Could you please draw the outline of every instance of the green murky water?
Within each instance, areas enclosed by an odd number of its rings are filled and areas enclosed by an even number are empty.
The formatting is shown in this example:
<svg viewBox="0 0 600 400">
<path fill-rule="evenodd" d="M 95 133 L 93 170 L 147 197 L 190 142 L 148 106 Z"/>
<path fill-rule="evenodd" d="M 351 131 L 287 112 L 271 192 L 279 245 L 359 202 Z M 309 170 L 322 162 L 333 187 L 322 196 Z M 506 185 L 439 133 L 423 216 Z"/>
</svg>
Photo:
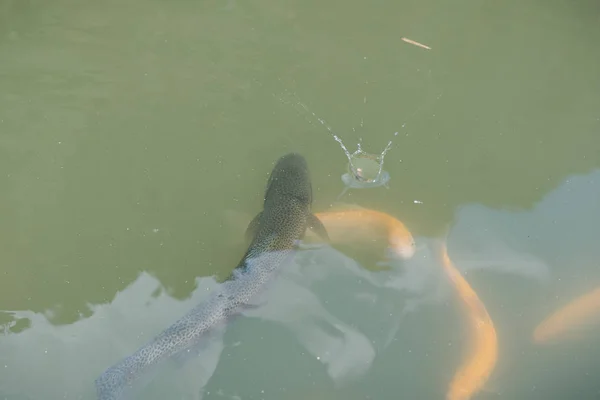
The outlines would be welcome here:
<svg viewBox="0 0 600 400">
<path fill-rule="evenodd" d="M 545 2 L 413 1 L 364 3 L 217 0 L 201 2 L 69 1 L 0 0 L 0 311 L 5 336 L 0 336 L 0 399 L 94 399 L 93 381 L 103 370 L 156 334 L 201 300 L 212 275 L 226 276 L 243 254 L 243 225 L 236 225 L 237 214 L 254 215 L 260 208 L 264 186 L 273 161 L 289 150 L 304 153 L 312 171 L 316 211 L 324 211 L 340 192 L 347 159 L 339 146 L 313 116 L 290 103 L 289 92 L 330 125 L 351 148 L 362 137 L 364 150 L 374 152 L 395 140 L 384 162 L 391 176 L 390 187 L 350 191 L 343 200 L 396 215 L 424 243 L 450 226 L 449 251 L 458 267 L 477 270 L 467 277 L 485 304 L 498 329 L 500 359 L 489 383 L 498 399 L 597 398 L 600 394 L 597 332 L 560 346 L 539 348 L 528 343 L 532 328 L 554 309 L 600 283 L 597 242 L 600 235 L 600 56 L 600 8 L 593 2 Z M 440 297 L 434 269 L 405 284 L 411 289 L 390 291 L 378 283 L 359 290 L 353 272 L 327 273 L 302 287 L 308 315 L 321 303 L 323 323 L 338 324 L 338 333 L 309 338 L 317 324 L 289 325 L 250 318 L 238 320 L 227 332 L 220 360 L 205 389 L 207 399 L 334 399 L 441 398 L 462 358 L 465 344 L 459 311 L 452 296 Z M 193 361 L 183 372 L 166 371 L 147 398 L 179 398 L 200 374 Z M 339 254 L 315 259 L 326 271 L 351 262 Z M 371 356 L 368 367 L 344 380 L 334 366 L 355 366 Z M 397 312 L 415 298 L 425 299 L 395 327 Z M 334 349 L 339 359 L 329 364 L 315 355 Z M 429 51 L 401 41 L 403 36 L 429 45 Z M 285 294 L 275 294 L 277 303 L 286 303 Z M 380 283 L 398 276 L 377 275 Z M 365 309 L 364 298 L 378 300 Z M 389 346 L 380 345 L 392 334 Z"/>
</svg>

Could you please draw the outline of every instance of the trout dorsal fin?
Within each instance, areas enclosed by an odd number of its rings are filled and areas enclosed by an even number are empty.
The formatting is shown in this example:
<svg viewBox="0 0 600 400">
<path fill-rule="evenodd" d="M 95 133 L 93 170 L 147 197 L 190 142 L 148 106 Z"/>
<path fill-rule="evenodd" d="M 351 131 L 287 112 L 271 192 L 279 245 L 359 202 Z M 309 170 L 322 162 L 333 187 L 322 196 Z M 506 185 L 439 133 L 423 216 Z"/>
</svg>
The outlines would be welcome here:
<svg viewBox="0 0 600 400">
<path fill-rule="evenodd" d="M 307 218 L 308 229 L 309 229 L 316 234 L 323 240 L 327 242 L 330 242 L 329 236 L 325 227 L 321 221 L 313 214 L 309 214 Z"/>
<path fill-rule="evenodd" d="M 261 210 L 248 225 L 245 234 L 245 239 L 247 243 L 250 243 L 254 238 L 259 230 L 261 218 L 263 212 Z"/>
</svg>

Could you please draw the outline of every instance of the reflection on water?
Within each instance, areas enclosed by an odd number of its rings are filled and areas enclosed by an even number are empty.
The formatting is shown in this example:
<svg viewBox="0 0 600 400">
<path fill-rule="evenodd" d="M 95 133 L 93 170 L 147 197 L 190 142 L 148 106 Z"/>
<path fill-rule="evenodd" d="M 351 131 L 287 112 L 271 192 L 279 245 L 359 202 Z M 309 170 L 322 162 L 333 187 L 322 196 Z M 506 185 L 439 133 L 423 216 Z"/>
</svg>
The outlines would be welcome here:
<svg viewBox="0 0 600 400">
<path fill-rule="evenodd" d="M 157 279 L 143 272 L 127 289 L 119 293 L 110 304 L 88 306 L 93 312 L 91 317 L 81 319 L 73 324 L 57 326 L 50 325 L 45 314 L 21 311 L 15 313 L 18 318 L 28 318 L 31 322 L 31 328 L 17 335 L 9 335 L 0 342 L 0 352 L 5 355 L 7 361 L 2 375 L 0 387 L 18 393 L 22 392 L 33 398 L 95 398 L 93 381 L 104 369 L 148 340 L 189 310 L 190 306 L 205 298 L 209 290 L 216 286 L 215 280 L 205 279 L 198 282 L 198 288 L 187 301 L 178 301 L 167 295 Z"/>
<path fill-rule="evenodd" d="M 24 332 L 7 336 L 0 343 L 0 351 L 7 361 L 0 381 L 1 387 L 18 392 L 22 391 L 32 398 L 58 398 L 64 394 L 69 398 L 90 397 L 93 380 L 103 369 L 148 340 L 205 298 L 217 284 L 211 277 L 197 280 L 198 289 L 186 301 L 178 301 L 167 295 L 158 280 L 143 272 L 126 290 L 118 294 L 111 303 L 98 306 L 90 305 L 93 315 L 69 325 L 55 327 L 47 322 L 48 315 L 24 311 L 14 312 L 16 318 L 26 318 L 31 321 L 31 328 Z M 278 322 L 288 328 L 317 360 L 326 365 L 329 376 L 338 384 L 366 373 L 376 355 L 370 340 L 362 333 L 336 317 L 324 307 L 318 295 L 311 291 L 308 284 L 317 278 L 313 271 L 328 271 L 318 279 L 330 278 L 327 291 L 332 291 L 332 276 L 337 282 L 344 275 L 352 281 L 364 280 L 363 292 L 345 299 L 343 308 L 364 302 L 365 298 L 378 298 L 376 290 L 378 280 L 374 276 L 331 248 L 308 253 L 289 268 L 269 291 L 269 301 L 266 306 L 244 313 L 248 316 Z M 188 382 L 182 382 L 183 372 L 169 373 L 171 378 L 177 378 L 181 386 L 172 390 L 181 390 L 185 384 L 198 383 L 198 363 L 188 376 Z M 212 356 L 212 365 L 207 365 L 205 357 L 203 366 L 210 376 L 219 359 Z M 343 297 L 349 288 L 342 289 L 338 282 L 334 285 L 338 295 Z M 302 270 L 302 258 L 312 259 L 305 274 Z M 213 353 L 220 354 L 219 344 L 213 343 Z M 161 383 L 169 385 L 164 378 L 158 378 Z"/>
<path fill-rule="evenodd" d="M 420 235 L 428 235 L 446 225 L 460 204 L 478 202 L 487 206 L 528 208 L 566 177 L 598 166 L 597 61 L 596 42 L 598 24 L 583 25 L 580 14 L 565 6 L 509 1 L 486 6 L 463 0 L 460 14 L 443 4 L 411 6 L 399 1 L 381 8 L 357 2 L 339 19 L 339 4 L 289 3 L 269 0 L 251 4 L 239 2 L 227 13 L 225 1 L 164 3 L 131 1 L 125 8 L 117 1 L 101 6 L 91 0 L 80 3 L 0 0 L 0 160 L 1 210 L 0 251 L 7 287 L 0 291 L 0 301 L 7 308 L 41 310 L 62 304 L 53 321 L 60 324 L 76 321 L 86 302 L 103 302 L 133 281 L 141 269 L 152 272 L 180 298 L 190 293 L 194 276 L 228 272 L 227 236 L 219 229 L 221 209 L 235 204 L 252 212 L 261 195 L 263 164 L 292 147 L 308 155 L 314 170 L 316 201 L 327 205 L 339 192 L 339 175 L 346 159 L 335 142 L 276 104 L 272 95 L 286 88 L 296 92 L 345 136 L 358 118 L 367 120 L 363 136 L 367 151 L 382 149 L 396 130 L 403 134 L 386 158 L 385 168 L 397 183 L 379 194 L 356 191 L 351 196 L 367 206 L 405 216 Z M 404 35 L 432 45 L 429 52 L 400 42 Z M 411 124 L 408 137 L 400 128 L 408 119 Z M 143 235 L 158 226 L 159 235 Z M 417 117 L 410 116 L 424 104 Z M 414 198 L 425 205 L 413 206 Z"/>
<path fill-rule="evenodd" d="M 548 265 L 538 256 L 529 252 L 526 242 L 514 240 L 514 236 L 511 232 L 507 233 L 497 226 L 496 221 L 500 220 L 504 222 L 511 219 L 520 219 L 521 215 L 492 210 L 477 204 L 462 207 L 457 213 L 456 222 L 453 226 L 448 238 L 450 251 L 457 262 L 461 271 L 491 270 L 495 272 L 512 273 L 533 279 L 540 283 L 549 283 L 550 277 L 550 271 Z"/>
<path fill-rule="evenodd" d="M 280 351 L 282 358 L 293 342 L 299 343 L 317 364 L 322 364 L 335 387 L 344 387 L 358 379 L 367 379 L 379 356 L 398 346 L 418 346 L 418 341 L 411 344 L 395 341 L 402 330 L 420 328 L 405 324 L 405 316 L 423 314 L 426 307 L 440 307 L 451 299 L 452 287 L 442 268 L 436 248 L 439 239 L 416 237 L 416 253 L 409 259 L 392 258 L 388 271 L 371 272 L 355 261 L 329 246 L 302 251 L 265 294 L 266 304 L 243 313 L 251 319 L 274 322 L 285 329 L 278 343 L 262 344 L 271 351 Z M 20 321 L 28 321 L 29 328 L 17 333 L 8 329 L 0 341 L 0 353 L 5 366 L 0 381 L 3 396 L 15 394 L 32 398 L 93 398 L 93 380 L 104 369 L 148 340 L 204 299 L 218 285 L 213 278 L 198 278 L 196 289 L 189 298 L 179 301 L 168 295 L 158 280 L 143 272 L 127 289 L 121 292 L 108 304 L 88 306 L 82 313 L 92 315 L 69 325 L 55 326 L 47 322 L 54 312 L 4 311 Z M 576 268 L 566 276 L 549 255 L 559 249 L 563 259 L 570 255 L 575 266 L 597 250 L 592 244 L 600 233 L 597 208 L 600 197 L 600 170 L 589 175 L 571 178 L 528 214 L 489 210 L 477 205 L 464 207 L 457 215 L 457 221 L 448 237 L 449 251 L 457 268 L 469 279 L 493 279 L 497 272 L 527 279 L 539 287 L 537 291 L 576 292 L 568 287 L 588 281 L 600 284 L 600 274 L 587 272 L 583 282 Z M 170 363 L 164 367 L 156 381 L 149 386 L 146 398 L 159 398 L 157 393 L 195 393 L 208 381 L 207 396 L 227 393 L 230 388 L 211 388 L 210 378 L 223 355 L 242 350 L 247 342 L 243 333 L 248 327 L 247 317 L 235 320 L 228 328 L 241 338 L 233 343 L 226 338 L 224 352 L 219 342 L 211 343 L 201 358 L 189 360 L 187 364 Z M 489 285 L 485 290 L 474 288 L 482 296 L 499 331 L 500 362 L 525 363 L 508 345 L 510 326 L 518 327 L 512 319 L 519 311 L 499 312 L 498 303 L 507 301 L 501 286 Z M 522 343 L 528 341 L 535 322 L 541 321 L 547 305 L 531 315 L 527 336 L 513 339 Z M 573 218 L 556 218 L 566 204 L 572 212 Z M 521 307 L 530 311 L 533 298 L 522 297 Z M 527 243 L 528 230 L 535 226 L 538 237 Z M 542 247 L 542 242 L 561 242 L 560 249 Z M 569 241 L 563 234 L 567 231 L 585 234 Z M 270 332 L 270 324 L 261 324 L 258 332 Z M 552 229 L 539 230 L 546 225 Z"/>
<path fill-rule="evenodd" d="M 325 370 L 336 387 L 343 386 L 366 375 L 379 352 L 387 348 L 396 336 L 406 314 L 419 312 L 422 306 L 439 304 L 449 299 L 450 282 L 443 272 L 437 248 L 438 240 L 419 237 L 416 255 L 409 259 L 393 258 L 389 262 L 391 270 L 372 273 L 350 258 L 328 246 L 301 252 L 293 263 L 285 268 L 280 277 L 265 294 L 266 304 L 243 313 L 246 317 L 275 322 L 286 328 L 290 337 L 295 337 L 312 357 L 325 366 Z M 1 379 L 2 386 L 19 391 L 24 388 L 27 395 L 33 397 L 67 394 L 71 398 L 90 398 L 93 379 L 104 369 L 148 340 L 205 298 L 218 285 L 213 278 L 197 279 L 197 287 L 191 297 L 183 301 L 175 300 L 166 293 L 160 283 L 153 276 L 143 273 L 126 290 L 118 294 L 110 304 L 88 305 L 93 315 L 70 325 L 54 327 L 47 320 L 51 313 L 41 314 L 24 311 L 14 312 L 15 318 L 25 318 L 31 321 L 31 328 L 19 334 L 10 334 L 0 344 L 0 350 L 10 360 Z M 199 358 L 193 359 L 186 365 L 170 363 L 144 393 L 144 398 L 160 398 L 159 393 L 196 394 L 210 379 L 224 350 L 219 338 L 207 346 Z M 524 262 L 508 271 L 527 277 L 536 277 L 543 268 L 525 258 Z M 498 253 L 492 251 L 486 268 L 494 269 L 504 264 L 507 259 L 493 259 Z M 463 260 L 474 259 L 464 247 L 455 257 L 459 266 Z M 238 319 L 231 325 L 236 329 L 244 329 L 244 322 Z M 513 251 L 507 261 L 514 262 L 522 256 Z M 227 347 L 244 347 L 245 341 L 241 340 Z M 481 247 L 475 246 L 474 250 L 481 255 Z M 69 376 L 77 376 L 78 380 L 69 380 Z M 494 237 L 494 243 L 499 243 L 500 237 Z M 289 346 L 289 338 L 282 346 Z"/>
</svg>

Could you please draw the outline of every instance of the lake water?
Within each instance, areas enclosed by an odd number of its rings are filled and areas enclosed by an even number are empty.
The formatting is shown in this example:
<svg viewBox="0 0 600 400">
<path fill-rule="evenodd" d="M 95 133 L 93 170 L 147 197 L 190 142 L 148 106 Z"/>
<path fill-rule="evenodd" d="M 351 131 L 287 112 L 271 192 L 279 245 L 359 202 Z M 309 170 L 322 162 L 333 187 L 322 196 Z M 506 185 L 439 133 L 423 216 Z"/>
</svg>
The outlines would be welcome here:
<svg viewBox="0 0 600 400">
<path fill-rule="evenodd" d="M 397 216 L 415 236 L 418 250 L 413 259 L 384 272 L 368 269 L 378 261 L 370 253 L 356 256 L 332 249 L 306 251 L 289 268 L 279 287 L 272 288 L 272 306 L 257 317 L 240 318 L 230 325 L 213 359 L 194 360 L 179 369 L 167 365 L 142 398 L 193 398 L 203 385 L 204 399 L 442 399 L 468 345 L 460 304 L 429 251 L 431 243 L 448 232 L 448 253 L 484 303 L 498 332 L 498 361 L 485 389 L 472 399 L 597 399 L 600 395 L 600 326 L 554 346 L 536 346 L 530 339 L 534 327 L 555 309 L 600 285 L 600 49 L 600 7 L 594 1 L 472 1 L 325 2 L 216 0 L 204 1 L 80 1 L 0 0 L 0 324 L 0 399 L 95 399 L 93 381 L 102 371 L 163 330 L 197 303 L 234 268 L 244 251 L 242 216 L 259 212 L 267 176 L 275 159 L 292 150 L 305 155 L 312 174 L 315 212 L 326 211 L 342 189 L 347 157 L 313 113 L 330 126 L 351 149 L 361 137 L 364 150 L 375 154 L 394 140 L 383 165 L 392 177 L 388 187 L 349 191 L 342 200 Z M 402 41 L 403 37 L 426 44 L 429 50 Z"/>
</svg>

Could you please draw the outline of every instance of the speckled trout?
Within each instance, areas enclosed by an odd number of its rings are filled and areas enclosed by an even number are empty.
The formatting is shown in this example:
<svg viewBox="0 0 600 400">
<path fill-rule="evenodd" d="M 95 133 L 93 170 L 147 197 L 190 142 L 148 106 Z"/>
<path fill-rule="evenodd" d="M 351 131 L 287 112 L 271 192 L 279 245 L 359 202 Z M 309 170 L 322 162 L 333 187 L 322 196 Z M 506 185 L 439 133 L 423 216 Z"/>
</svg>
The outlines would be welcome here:
<svg viewBox="0 0 600 400">
<path fill-rule="evenodd" d="M 276 163 L 269 178 L 265 192 L 263 210 L 250 223 L 246 231 L 246 236 L 250 243 L 248 249 L 230 276 L 210 295 L 206 302 L 200 304 L 134 353 L 109 368 L 95 380 L 98 400 L 116 400 L 125 398 L 134 382 L 150 369 L 162 361 L 192 348 L 204 337 L 227 321 L 232 316 L 241 312 L 247 307 L 255 307 L 257 298 L 281 268 L 294 254 L 307 229 L 311 229 L 325 240 L 329 241 L 328 235 L 322 223 L 311 213 L 312 197 L 312 187 L 308 166 L 304 157 L 296 153 L 289 153 L 280 158 Z"/>
</svg>

